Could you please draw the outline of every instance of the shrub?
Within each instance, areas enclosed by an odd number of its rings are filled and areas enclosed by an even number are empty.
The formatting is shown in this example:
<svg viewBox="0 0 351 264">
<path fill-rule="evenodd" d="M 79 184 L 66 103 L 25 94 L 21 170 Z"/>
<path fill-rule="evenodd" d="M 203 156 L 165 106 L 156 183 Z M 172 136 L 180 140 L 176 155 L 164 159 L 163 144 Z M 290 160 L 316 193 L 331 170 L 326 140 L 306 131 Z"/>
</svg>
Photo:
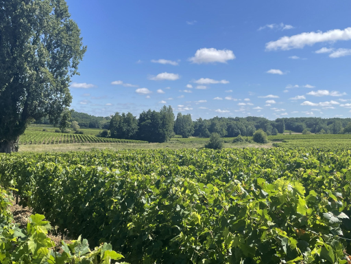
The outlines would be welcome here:
<svg viewBox="0 0 351 264">
<path fill-rule="evenodd" d="M 245 139 L 240 135 L 236 137 L 235 137 L 232 142 L 233 143 L 240 143 L 245 142 Z"/>
<path fill-rule="evenodd" d="M 76 133 L 74 134 L 84 134 L 84 131 L 80 130 L 78 130 L 74 132 Z"/>
<path fill-rule="evenodd" d="M 41 131 L 45 132 L 48 130 L 44 129 Z"/>
<path fill-rule="evenodd" d="M 57 129 L 55 129 L 55 133 L 61 133 L 61 130 Z"/>
<path fill-rule="evenodd" d="M 257 143 L 268 143 L 268 141 L 267 134 L 262 130 L 260 129 L 256 131 L 253 136 L 253 141 Z"/>
<path fill-rule="evenodd" d="M 278 131 L 275 127 L 272 131 L 272 135 L 278 135 Z"/>
<path fill-rule="evenodd" d="M 101 131 L 97 136 L 98 137 L 109 137 L 110 135 L 110 131 L 105 129 L 106 130 Z"/>
<path fill-rule="evenodd" d="M 311 133 L 308 129 L 304 129 L 302 132 L 302 134 L 311 134 Z"/>
<path fill-rule="evenodd" d="M 208 143 L 208 144 L 205 145 L 205 148 L 216 149 L 222 149 L 223 147 L 223 142 L 219 134 L 217 133 L 212 133 L 210 137 L 210 139 Z"/>
</svg>

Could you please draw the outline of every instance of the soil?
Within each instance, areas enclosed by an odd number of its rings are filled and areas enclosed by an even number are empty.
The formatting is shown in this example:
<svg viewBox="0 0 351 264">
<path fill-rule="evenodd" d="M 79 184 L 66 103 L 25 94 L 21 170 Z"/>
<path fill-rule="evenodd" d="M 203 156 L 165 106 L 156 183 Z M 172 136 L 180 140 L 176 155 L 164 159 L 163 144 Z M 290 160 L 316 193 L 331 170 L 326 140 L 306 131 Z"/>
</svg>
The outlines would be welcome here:
<svg viewBox="0 0 351 264">
<path fill-rule="evenodd" d="M 15 221 L 19 225 L 21 229 L 26 229 L 27 224 L 29 220 L 29 218 L 32 214 L 32 210 L 31 209 L 27 207 L 23 207 L 17 204 L 16 204 L 14 200 L 11 207 L 9 208 L 13 215 L 13 217 Z M 71 242 L 68 238 L 64 236 L 61 240 L 61 237 L 61 235 L 54 235 L 49 232 L 48 236 L 55 244 L 55 250 L 59 250 L 60 252 L 62 239 L 66 244 Z"/>
</svg>

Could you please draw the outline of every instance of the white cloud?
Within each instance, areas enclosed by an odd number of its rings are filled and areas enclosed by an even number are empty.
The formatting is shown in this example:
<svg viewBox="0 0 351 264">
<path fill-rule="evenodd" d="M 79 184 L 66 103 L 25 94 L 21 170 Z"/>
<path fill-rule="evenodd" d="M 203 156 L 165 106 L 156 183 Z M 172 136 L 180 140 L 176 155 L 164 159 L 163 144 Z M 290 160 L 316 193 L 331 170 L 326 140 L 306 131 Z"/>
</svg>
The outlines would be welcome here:
<svg viewBox="0 0 351 264">
<path fill-rule="evenodd" d="M 307 84 L 303 86 L 306 88 L 311 88 L 311 89 L 316 87 L 308 84 Z"/>
<path fill-rule="evenodd" d="M 299 88 L 299 85 L 292 85 L 290 84 L 286 86 L 286 89 L 297 88 Z"/>
<path fill-rule="evenodd" d="M 155 81 L 162 80 L 169 80 L 174 81 L 178 79 L 179 79 L 179 75 L 178 74 L 163 72 L 165 73 L 161 73 L 154 77 L 149 78 L 152 80 L 157 80 Z"/>
<path fill-rule="evenodd" d="M 255 110 L 259 110 L 264 109 L 258 106 L 253 108 Z"/>
<path fill-rule="evenodd" d="M 184 107 L 184 105 L 178 105 L 178 111 L 190 111 L 194 109 L 190 107 Z"/>
<path fill-rule="evenodd" d="M 281 70 L 277 69 L 271 69 L 267 71 L 267 73 L 272 74 L 283 75 L 284 74 Z"/>
<path fill-rule="evenodd" d="M 176 98 L 184 98 L 184 95 L 181 95 Z"/>
<path fill-rule="evenodd" d="M 226 80 L 216 80 L 208 78 L 201 78 L 198 80 L 194 81 L 195 83 L 200 84 L 227 84 L 230 82 Z"/>
<path fill-rule="evenodd" d="M 167 102 L 163 100 L 158 103 L 164 104 L 168 103 Z"/>
<path fill-rule="evenodd" d="M 182 90 L 184 91 L 180 90 L 180 92 L 191 93 L 193 92 L 190 90 Z"/>
<path fill-rule="evenodd" d="M 252 106 L 255 104 L 249 102 L 245 104 Z"/>
<path fill-rule="evenodd" d="M 167 64 L 174 65 L 172 66 L 177 66 L 178 64 L 178 62 L 169 60 L 161 59 L 157 60 L 151 60 L 152 63 Z"/>
<path fill-rule="evenodd" d="M 144 62 L 141 60 L 139 60 L 135 63 L 140 64 Z"/>
<path fill-rule="evenodd" d="M 164 89 L 171 89 L 171 87 L 167 87 Z"/>
<path fill-rule="evenodd" d="M 87 89 L 95 87 L 95 85 L 86 83 L 78 83 L 74 82 L 69 86 L 72 88 L 76 88 Z"/>
<path fill-rule="evenodd" d="M 187 21 L 185 22 L 189 25 L 193 25 L 197 23 L 197 21 L 195 20 L 191 21 Z"/>
<path fill-rule="evenodd" d="M 232 93 L 234 91 L 232 90 L 227 90 L 224 92 L 228 93 Z"/>
<path fill-rule="evenodd" d="M 199 109 L 209 109 L 206 107 L 199 107 Z"/>
<path fill-rule="evenodd" d="M 165 93 L 162 89 L 158 89 L 157 92 L 157 93 L 164 94 Z"/>
<path fill-rule="evenodd" d="M 198 85 L 197 87 L 196 85 L 196 89 L 207 89 L 207 86 L 202 85 Z"/>
<path fill-rule="evenodd" d="M 148 94 L 152 93 L 149 89 L 145 88 L 138 88 L 137 90 L 136 88 L 136 93 L 141 94 Z"/>
<path fill-rule="evenodd" d="M 147 94 L 146 99 L 150 99 L 152 97 L 148 95 Z"/>
<path fill-rule="evenodd" d="M 224 110 L 219 109 L 215 110 L 215 112 L 220 113 L 227 113 L 231 112 L 228 110 Z"/>
<path fill-rule="evenodd" d="M 215 97 L 214 100 L 223 100 L 223 98 L 219 97 Z"/>
<path fill-rule="evenodd" d="M 208 101 L 206 100 L 201 100 L 194 102 L 197 104 L 202 103 L 206 103 Z"/>
<path fill-rule="evenodd" d="M 311 46 L 317 43 L 327 42 L 331 42 L 351 40 L 351 27 L 342 30 L 338 29 L 332 30 L 325 32 L 306 32 L 296 35 L 290 36 L 292 37 L 285 36 L 276 41 L 271 41 L 266 44 L 266 50 L 277 50 L 279 49 L 284 50 L 288 50 L 298 48 L 302 48 L 307 45 Z"/>
<path fill-rule="evenodd" d="M 279 96 L 270 94 L 271 95 L 263 96 L 259 96 L 259 98 L 279 98 Z"/>
<path fill-rule="evenodd" d="M 348 104 L 342 104 L 339 106 L 347 108 L 351 108 L 351 103 L 346 103 Z"/>
<path fill-rule="evenodd" d="M 245 103 L 241 102 L 243 103 L 238 103 L 239 106 L 245 106 L 247 104 Z"/>
<path fill-rule="evenodd" d="M 81 106 L 82 105 L 85 105 L 91 103 L 87 100 L 84 100 L 80 101 Z"/>
<path fill-rule="evenodd" d="M 301 95 L 303 96 L 297 96 L 289 99 L 294 100 L 302 100 L 306 99 L 305 96 Z"/>
<path fill-rule="evenodd" d="M 237 99 L 236 99 L 231 96 L 227 96 L 226 95 L 225 100 L 230 100 L 237 101 Z"/>
<path fill-rule="evenodd" d="M 173 100 L 173 98 L 169 98 L 166 100 Z"/>
<path fill-rule="evenodd" d="M 295 28 L 291 25 L 287 25 L 283 23 L 279 23 L 281 24 L 268 24 L 259 28 L 258 30 L 260 31 L 267 28 L 272 29 L 283 30 L 287 30 Z"/>
<path fill-rule="evenodd" d="M 319 97 L 322 96 L 336 96 L 334 97 L 343 96 L 347 94 L 345 93 L 341 93 L 337 91 L 331 91 L 331 92 L 327 90 L 320 90 L 316 91 L 312 91 L 306 94 Z"/>
<path fill-rule="evenodd" d="M 281 116 L 285 116 L 289 114 L 286 112 L 283 113 L 281 113 Z"/>
<path fill-rule="evenodd" d="M 300 105 L 311 106 L 316 106 L 329 107 L 333 105 L 338 105 L 341 103 L 332 100 L 330 101 L 315 103 L 309 101 L 305 101 Z"/>
<path fill-rule="evenodd" d="M 190 89 L 194 87 L 190 84 L 187 84 L 186 87 Z"/>
<path fill-rule="evenodd" d="M 332 52 L 329 56 L 331 58 L 337 58 L 347 56 L 351 56 L 351 49 L 347 49 L 341 48 L 337 50 Z"/>
<path fill-rule="evenodd" d="M 295 56 L 291 56 L 288 58 L 295 60 L 301 59 L 300 58 L 300 57 L 293 55 Z"/>
<path fill-rule="evenodd" d="M 324 47 L 320 49 L 314 52 L 318 54 L 326 53 L 330 53 L 335 49 L 331 48 L 328 48 Z"/>
<path fill-rule="evenodd" d="M 125 87 L 138 87 L 138 85 L 134 85 L 127 83 L 122 82 L 124 81 L 119 80 L 118 81 L 114 81 L 110 83 L 113 85 L 121 85 Z"/>
<path fill-rule="evenodd" d="M 267 100 L 266 103 L 269 104 L 275 104 L 277 102 L 274 100 Z"/>
<path fill-rule="evenodd" d="M 245 98 L 244 101 L 250 101 L 250 99 L 249 98 Z"/>
<path fill-rule="evenodd" d="M 232 50 L 218 50 L 214 48 L 203 48 L 196 51 L 195 56 L 189 59 L 191 62 L 199 64 L 206 63 L 213 63 L 217 62 L 221 63 L 225 63 L 229 60 L 231 60 L 235 59 L 235 56 Z"/>
<path fill-rule="evenodd" d="M 287 90 L 282 91 L 285 93 L 290 92 Z"/>
</svg>

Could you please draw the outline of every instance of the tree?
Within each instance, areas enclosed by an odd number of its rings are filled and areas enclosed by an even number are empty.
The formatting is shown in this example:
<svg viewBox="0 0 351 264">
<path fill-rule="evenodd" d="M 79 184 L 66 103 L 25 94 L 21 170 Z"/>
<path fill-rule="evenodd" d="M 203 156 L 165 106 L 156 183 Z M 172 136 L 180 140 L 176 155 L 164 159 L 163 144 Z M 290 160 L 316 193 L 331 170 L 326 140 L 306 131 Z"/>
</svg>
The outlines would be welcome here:
<svg viewBox="0 0 351 264">
<path fill-rule="evenodd" d="M 308 129 L 304 129 L 302 132 L 302 134 L 311 134 L 311 133 Z"/>
<path fill-rule="evenodd" d="M 275 128 L 273 128 L 272 133 L 272 135 L 278 135 L 278 130 Z"/>
<path fill-rule="evenodd" d="M 62 113 L 59 124 L 59 128 L 62 133 L 66 131 L 65 130 L 69 127 L 70 127 L 71 123 L 70 122 L 71 114 L 70 116 L 70 111 L 66 110 Z"/>
<path fill-rule="evenodd" d="M 342 124 L 340 120 L 335 120 L 332 127 L 332 133 L 335 134 L 339 134 L 342 130 Z"/>
<path fill-rule="evenodd" d="M 350 123 L 344 128 L 343 133 L 351 133 L 351 123 Z"/>
<path fill-rule="evenodd" d="M 57 124 L 61 114 L 71 103 L 72 98 L 68 87 L 72 76 L 78 73 L 78 66 L 87 48 L 83 47 L 78 26 L 70 17 L 65 0 L 12 0 L 10 1 L 0 1 L 0 70 L 0 152 L 8 152 L 17 151 L 17 144 L 19 136 L 23 134 L 28 124 L 32 121 L 47 116 L 52 123 Z"/>
<path fill-rule="evenodd" d="M 223 147 L 223 142 L 219 134 L 217 133 L 212 133 L 210 137 L 210 138 L 209 142 L 205 145 L 205 148 L 218 149 L 222 149 Z"/>
<path fill-rule="evenodd" d="M 72 121 L 71 126 L 71 127 L 76 133 L 80 128 L 80 127 L 77 121 Z"/>
<path fill-rule="evenodd" d="M 121 115 L 117 112 L 112 118 L 109 125 L 111 133 L 111 137 L 113 138 L 128 139 L 133 139 L 135 138 L 138 131 L 138 120 L 131 113 L 127 113 L 127 115 L 124 113 Z"/>
<path fill-rule="evenodd" d="M 190 114 L 186 115 L 183 115 L 179 112 L 177 116 L 177 118 L 174 125 L 174 130 L 177 135 L 181 135 L 183 138 L 187 138 L 191 136 L 194 132 L 194 125 Z"/>
<path fill-rule="evenodd" d="M 259 143 L 268 143 L 268 141 L 267 134 L 262 130 L 260 129 L 258 130 L 254 133 L 253 138 L 254 142 Z"/>
</svg>

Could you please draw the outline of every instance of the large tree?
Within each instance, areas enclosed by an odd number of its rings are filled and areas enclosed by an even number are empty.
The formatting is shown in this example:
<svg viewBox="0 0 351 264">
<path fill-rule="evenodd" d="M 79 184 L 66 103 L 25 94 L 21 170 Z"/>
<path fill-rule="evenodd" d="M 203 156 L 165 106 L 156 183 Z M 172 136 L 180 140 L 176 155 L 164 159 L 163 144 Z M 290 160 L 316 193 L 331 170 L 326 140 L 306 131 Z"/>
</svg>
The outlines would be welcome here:
<svg viewBox="0 0 351 264">
<path fill-rule="evenodd" d="M 29 122 L 47 116 L 52 123 L 57 123 L 61 114 L 70 104 L 72 99 L 69 89 L 69 84 L 73 75 L 78 74 L 77 69 L 79 63 L 82 59 L 86 49 L 83 45 L 78 26 L 70 17 L 65 0 L 0 0 L 0 152 L 12 152 L 18 149 L 17 143 L 19 136 L 23 134 Z"/>
</svg>

